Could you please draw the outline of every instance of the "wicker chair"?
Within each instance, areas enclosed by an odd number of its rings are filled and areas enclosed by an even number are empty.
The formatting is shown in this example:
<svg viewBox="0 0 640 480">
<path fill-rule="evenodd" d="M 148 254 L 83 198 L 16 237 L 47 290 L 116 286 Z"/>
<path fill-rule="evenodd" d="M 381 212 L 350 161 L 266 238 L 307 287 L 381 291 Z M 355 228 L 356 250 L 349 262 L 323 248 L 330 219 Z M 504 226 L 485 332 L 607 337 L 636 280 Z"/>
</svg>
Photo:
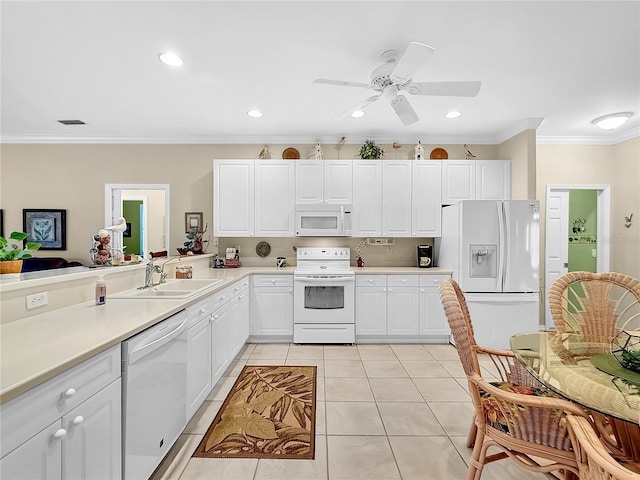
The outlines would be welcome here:
<svg viewBox="0 0 640 480">
<path fill-rule="evenodd" d="M 478 432 L 468 473 L 467 480 L 479 480 L 485 464 L 507 456 L 521 467 L 531 471 L 541 472 L 549 478 L 557 478 L 550 472 L 559 472 L 564 474 L 564 478 L 577 478 L 579 471 L 565 419 L 569 413 L 584 419 L 589 423 L 587 414 L 576 404 L 554 397 L 530 395 L 524 395 L 500 388 L 488 382 L 478 375 L 474 375 L 469 380 L 472 386 L 471 393 L 476 413 Z M 487 451 L 492 446 L 498 447 L 502 452 L 488 456 Z"/>
<path fill-rule="evenodd" d="M 611 340 L 625 327 L 637 328 L 640 321 L 640 281 L 623 274 L 610 272 L 606 273 L 595 273 L 578 271 L 568 273 L 557 278 L 551 286 L 548 295 L 549 306 L 556 330 L 561 333 L 578 333 L 583 335 L 585 342 L 602 345 L 604 352 L 608 351 Z"/>
<path fill-rule="evenodd" d="M 569 432 L 578 465 L 580 480 L 640 480 L 640 474 L 634 472 L 624 467 L 613 458 L 592 427 L 585 418 L 568 415 L 567 420 L 569 428 Z"/>
<path fill-rule="evenodd" d="M 515 359 L 515 355 L 511 351 L 488 348 L 477 345 L 475 341 L 474 331 L 465 297 L 458 283 L 453 280 L 445 280 L 440 287 L 440 298 L 453 336 L 456 344 L 456 348 L 466 376 L 470 377 L 475 374 L 482 375 L 478 358 L 478 354 L 486 354 L 495 367 L 495 371 L 501 382 L 536 388 L 537 389 L 543 388 L 542 384 L 530 375 L 522 365 Z M 474 415 L 467 441 L 467 447 L 472 448 L 475 442 L 477 429 Z M 533 357 L 532 362 L 537 361 Z"/>
</svg>

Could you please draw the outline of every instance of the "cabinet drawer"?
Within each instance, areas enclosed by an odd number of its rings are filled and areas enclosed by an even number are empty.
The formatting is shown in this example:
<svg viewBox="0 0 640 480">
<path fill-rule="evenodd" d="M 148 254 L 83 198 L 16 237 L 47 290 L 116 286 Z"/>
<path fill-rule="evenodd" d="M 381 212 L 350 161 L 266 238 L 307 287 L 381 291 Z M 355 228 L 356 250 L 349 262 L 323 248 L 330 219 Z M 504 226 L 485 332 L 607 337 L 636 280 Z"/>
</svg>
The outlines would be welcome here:
<svg viewBox="0 0 640 480">
<path fill-rule="evenodd" d="M 225 304 L 229 299 L 229 288 L 227 287 L 213 293 L 209 298 L 211 305 L 212 309 L 214 310 L 220 306 Z"/>
<path fill-rule="evenodd" d="M 430 286 L 433 287 L 439 287 L 441 283 L 445 280 L 452 278 L 450 275 L 420 275 L 419 281 L 419 285 L 426 287 Z"/>
<path fill-rule="evenodd" d="M 293 286 L 293 275 L 286 275 L 255 275 L 253 278 L 253 287 L 264 286 Z"/>
<path fill-rule="evenodd" d="M 418 286 L 418 275 L 387 275 L 387 286 L 391 287 L 406 286 Z"/>
<path fill-rule="evenodd" d="M 356 286 L 386 286 L 387 282 L 387 276 L 383 274 L 375 275 L 362 275 L 358 274 L 356 277 Z"/>
<path fill-rule="evenodd" d="M 190 328 L 206 317 L 210 315 L 213 311 L 213 305 L 212 307 L 211 297 L 207 297 L 187 307 L 186 310 L 188 317 L 188 328 Z"/>
<path fill-rule="evenodd" d="M 121 376 L 121 358 L 120 345 L 116 345 L 108 350 L 97 355 L 0 406 L 0 413 L 2 420 L 0 451 L 0 457 L 5 455 L 33 436 L 115 380 Z"/>
<path fill-rule="evenodd" d="M 249 280 L 248 278 L 244 278 L 242 279 L 237 281 L 232 284 L 229 288 L 229 293 L 231 298 L 232 298 L 247 290 L 249 286 Z"/>
</svg>

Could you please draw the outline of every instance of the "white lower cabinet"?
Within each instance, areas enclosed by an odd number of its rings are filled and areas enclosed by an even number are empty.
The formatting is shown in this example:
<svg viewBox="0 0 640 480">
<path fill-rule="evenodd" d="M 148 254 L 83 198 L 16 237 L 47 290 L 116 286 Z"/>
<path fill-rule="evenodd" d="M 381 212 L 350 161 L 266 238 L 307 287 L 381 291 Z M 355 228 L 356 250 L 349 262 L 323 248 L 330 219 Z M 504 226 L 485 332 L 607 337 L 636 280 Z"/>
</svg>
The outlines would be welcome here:
<svg viewBox="0 0 640 480">
<path fill-rule="evenodd" d="M 118 345 L 80 364 L 0 406 L 0 414 L 2 418 L 2 432 L 0 469 L 3 479 L 81 479 L 114 480 L 121 478 L 121 415 L 120 346 Z"/>
<path fill-rule="evenodd" d="M 205 400 L 212 388 L 212 365 L 211 356 L 212 352 L 211 343 L 211 320 L 212 309 L 211 300 L 209 297 L 186 308 L 189 319 L 188 336 L 187 387 L 187 404 L 186 419 L 191 418 Z"/>
<path fill-rule="evenodd" d="M 269 337 L 291 337 L 293 333 L 293 275 L 253 275 L 253 287 L 251 295 L 251 335 Z"/>
<path fill-rule="evenodd" d="M 382 341 L 389 340 L 412 341 L 447 341 L 449 333 L 448 325 L 441 306 L 439 295 L 439 283 L 451 275 L 396 275 L 372 274 L 363 275 L 357 274 L 356 279 L 356 341 Z"/>
<path fill-rule="evenodd" d="M 211 317 L 211 344 L 212 352 L 211 356 L 212 362 L 212 386 L 215 386 L 220 379 L 230 363 L 229 354 L 229 314 L 228 305 L 225 304 L 214 311 Z"/>
<path fill-rule="evenodd" d="M 450 331 L 440 298 L 439 291 L 440 284 L 445 280 L 452 277 L 449 275 L 425 275 L 420 277 L 420 335 L 429 335 L 446 336 L 450 335 Z"/>
<path fill-rule="evenodd" d="M 238 281 L 229 287 L 231 299 L 229 303 L 229 354 L 230 360 L 234 359 L 240 351 L 246 342 L 249 336 L 250 314 L 249 287 L 249 280 L 246 278 Z"/>
</svg>

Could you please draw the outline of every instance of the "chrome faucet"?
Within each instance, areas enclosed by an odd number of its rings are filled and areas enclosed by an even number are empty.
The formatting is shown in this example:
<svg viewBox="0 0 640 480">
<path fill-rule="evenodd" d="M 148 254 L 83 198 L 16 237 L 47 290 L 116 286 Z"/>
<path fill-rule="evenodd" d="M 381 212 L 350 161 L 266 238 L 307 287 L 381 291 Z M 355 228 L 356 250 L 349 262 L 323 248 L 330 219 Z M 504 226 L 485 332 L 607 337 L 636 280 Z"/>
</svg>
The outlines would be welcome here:
<svg viewBox="0 0 640 480">
<path fill-rule="evenodd" d="M 145 284 L 137 289 L 143 289 L 152 287 L 158 284 L 153 284 L 153 277 L 154 273 L 161 273 L 161 279 L 159 283 L 163 282 L 162 276 L 163 274 L 163 270 L 161 266 L 155 265 L 152 257 L 149 261 L 146 266 L 145 275 Z M 166 279 L 166 274 L 164 274 L 164 275 Z"/>
</svg>

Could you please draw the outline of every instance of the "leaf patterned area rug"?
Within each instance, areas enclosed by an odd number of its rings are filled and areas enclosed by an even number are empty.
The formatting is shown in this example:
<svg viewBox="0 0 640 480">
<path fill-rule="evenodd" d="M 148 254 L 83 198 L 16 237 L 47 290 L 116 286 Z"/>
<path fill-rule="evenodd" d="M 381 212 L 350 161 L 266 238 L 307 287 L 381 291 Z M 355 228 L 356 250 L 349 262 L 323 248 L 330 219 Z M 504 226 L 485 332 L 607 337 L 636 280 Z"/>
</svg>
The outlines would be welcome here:
<svg viewBox="0 0 640 480">
<path fill-rule="evenodd" d="M 224 458 L 266 458 L 289 459 L 313 459 L 315 454 L 316 380 L 316 366 L 245 366 L 195 452 L 193 457 Z"/>
</svg>

